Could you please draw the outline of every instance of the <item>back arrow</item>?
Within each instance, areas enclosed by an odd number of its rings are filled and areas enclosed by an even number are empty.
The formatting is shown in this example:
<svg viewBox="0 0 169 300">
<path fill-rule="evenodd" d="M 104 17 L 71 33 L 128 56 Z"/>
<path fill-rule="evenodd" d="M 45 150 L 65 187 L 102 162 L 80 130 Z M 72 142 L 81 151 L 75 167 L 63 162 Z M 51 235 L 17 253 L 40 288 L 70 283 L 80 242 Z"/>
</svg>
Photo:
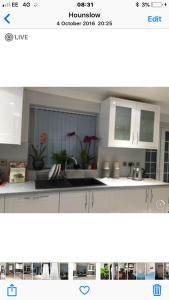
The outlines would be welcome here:
<svg viewBox="0 0 169 300">
<path fill-rule="evenodd" d="M 4 18 L 5 21 L 9 24 L 10 24 L 10 21 L 8 19 L 10 16 L 10 14 L 7 14 Z"/>
</svg>

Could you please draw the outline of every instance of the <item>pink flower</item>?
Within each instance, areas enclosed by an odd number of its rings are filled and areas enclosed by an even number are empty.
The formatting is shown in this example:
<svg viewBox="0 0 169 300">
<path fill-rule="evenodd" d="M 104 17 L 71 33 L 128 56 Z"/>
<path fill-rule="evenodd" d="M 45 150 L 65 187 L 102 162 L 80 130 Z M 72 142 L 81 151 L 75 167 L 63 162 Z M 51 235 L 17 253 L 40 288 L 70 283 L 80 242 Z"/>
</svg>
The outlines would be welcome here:
<svg viewBox="0 0 169 300">
<path fill-rule="evenodd" d="M 89 136 L 85 136 L 83 140 L 84 143 L 91 143 L 91 137 Z"/>
<path fill-rule="evenodd" d="M 42 144 L 47 143 L 48 139 L 48 134 L 46 132 L 42 132 L 40 135 L 40 143 Z"/>
<path fill-rule="evenodd" d="M 83 140 L 84 143 L 91 143 L 93 141 L 97 141 L 100 139 L 95 136 L 85 136 Z"/>
<path fill-rule="evenodd" d="M 91 136 L 91 140 L 96 141 L 100 140 L 99 139 L 99 138 L 95 136 Z"/>
</svg>

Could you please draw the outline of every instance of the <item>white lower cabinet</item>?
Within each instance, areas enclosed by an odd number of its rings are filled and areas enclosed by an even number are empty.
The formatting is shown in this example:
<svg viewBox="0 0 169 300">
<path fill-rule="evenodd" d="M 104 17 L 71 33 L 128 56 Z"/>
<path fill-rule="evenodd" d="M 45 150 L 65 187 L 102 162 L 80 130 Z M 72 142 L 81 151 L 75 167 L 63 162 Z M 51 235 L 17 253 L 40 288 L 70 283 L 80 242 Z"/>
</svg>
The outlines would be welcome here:
<svg viewBox="0 0 169 300">
<path fill-rule="evenodd" d="M 0 197 L 0 213 L 4 213 L 4 197 Z"/>
<path fill-rule="evenodd" d="M 124 189 L 126 188 L 119 190 L 120 189 L 115 190 L 114 195 L 114 199 L 111 203 L 111 212 L 128 213 L 165 213 L 169 212 L 169 188 L 167 187 L 150 187 L 146 188 L 138 188 Z"/>
<path fill-rule="evenodd" d="M 60 195 L 60 205 L 59 212 L 62 213 L 87 213 L 88 211 L 88 201 L 89 195 L 88 191 L 73 191 L 71 192 L 61 192 Z"/>
<path fill-rule="evenodd" d="M 114 190 L 95 190 L 90 192 L 89 203 L 89 212 L 92 213 L 110 213 L 111 211 L 111 201 L 113 201 Z"/>
<path fill-rule="evenodd" d="M 142 188 L 131 188 L 129 189 L 123 188 L 121 189 L 115 189 L 114 192 L 114 197 L 112 197 L 111 202 L 111 212 L 120 213 L 143 213 L 147 212 L 148 204 L 148 200 L 146 194 L 146 189 Z"/>
<path fill-rule="evenodd" d="M 58 213 L 59 211 L 59 193 L 39 193 L 37 194 L 29 194 L 10 196 L 6 196 L 5 199 L 5 213 Z"/>
<path fill-rule="evenodd" d="M 131 188 L 111 189 L 87 191 L 65 192 L 60 192 L 60 207 L 59 212 L 62 213 L 126 213 L 148 213 L 169 212 L 169 188 L 165 187 L 158 187 L 148 188 L 142 187 L 144 188 Z"/>
<path fill-rule="evenodd" d="M 66 192 L 61 192 L 60 195 L 60 207 L 59 212 L 62 213 L 89 213 L 87 212 L 94 213 L 109 213 L 110 211 L 110 191 L 100 190 L 96 190 L 94 191 L 86 191 Z"/>
<path fill-rule="evenodd" d="M 148 208 L 148 212 L 151 213 L 168 213 L 169 211 L 169 188 L 167 187 L 154 187 L 148 189 L 148 201 L 149 203 Z"/>
<path fill-rule="evenodd" d="M 112 189 L 98 190 L 90 191 L 87 198 L 88 200 L 88 207 L 89 213 L 143 213 L 148 212 L 148 196 L 147 192 L 145 188 L 141 188 L 127 189 L 123 188 L 125 189 Z"/>
<path fill-rule="evenodd" d="M 123 188 L 101 189 L 91 190 L 71 191 L 56 193 L 41 193 L 13 195 L 1 196 L 0 199 L 0 213 L 66 213 L 148 213 L 165 213 L 169 212 L 169 187 L 162 186 L 164 187 Z"/>
</svg>

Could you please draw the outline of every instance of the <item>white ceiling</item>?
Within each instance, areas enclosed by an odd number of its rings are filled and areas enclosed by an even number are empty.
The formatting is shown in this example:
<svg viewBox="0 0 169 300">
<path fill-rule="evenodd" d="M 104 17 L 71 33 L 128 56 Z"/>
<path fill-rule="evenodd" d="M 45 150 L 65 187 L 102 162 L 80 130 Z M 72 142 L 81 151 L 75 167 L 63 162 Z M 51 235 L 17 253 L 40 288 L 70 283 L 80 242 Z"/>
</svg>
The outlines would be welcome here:
<svg viewBox="0 0 169 300">
<path fill-rule="evenodd" d="M 62 87 L 56 88 L 58 87 L 35 87 L 33 88 L 29 87 L 28 90 L 37 91 L 48 94 L 73 98 L 76 99 L 94 102 L 100 102 L 107 98 L 107 97 L 114 96 L 133 100 L 137 100 L 147 102 L 159 104 L 161 107 L 161 112 L 165 114 L 169 114 L 169 87 L 65 87 L 67 88 Z"/>
</svg>

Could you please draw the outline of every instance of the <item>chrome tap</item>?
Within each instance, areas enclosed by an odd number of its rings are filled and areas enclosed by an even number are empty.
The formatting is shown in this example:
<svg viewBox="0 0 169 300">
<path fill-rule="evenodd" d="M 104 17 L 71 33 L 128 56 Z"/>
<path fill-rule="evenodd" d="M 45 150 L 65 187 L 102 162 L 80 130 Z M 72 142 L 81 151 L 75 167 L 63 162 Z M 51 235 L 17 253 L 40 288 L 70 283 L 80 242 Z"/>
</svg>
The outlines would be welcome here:
<svg viewBox="0 0 169 300">
<path fill-rule="evenodd" d="M 75 157 L 73 156 L 70 157 L 77 167 L 78 163 Z"/>
<path fill-rule="evenodd" d="M 70 156 L 71 159 L 77 167 L 78 163 L 75 157 L 74 156 Z M 65 170 L 65 174 L 66 176 L 67 164 L 67 160 L 65 163 L 65 169 L 64 172 Z"/>
</svg>

